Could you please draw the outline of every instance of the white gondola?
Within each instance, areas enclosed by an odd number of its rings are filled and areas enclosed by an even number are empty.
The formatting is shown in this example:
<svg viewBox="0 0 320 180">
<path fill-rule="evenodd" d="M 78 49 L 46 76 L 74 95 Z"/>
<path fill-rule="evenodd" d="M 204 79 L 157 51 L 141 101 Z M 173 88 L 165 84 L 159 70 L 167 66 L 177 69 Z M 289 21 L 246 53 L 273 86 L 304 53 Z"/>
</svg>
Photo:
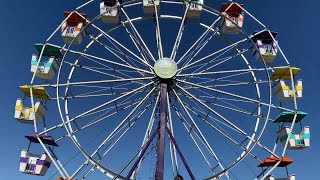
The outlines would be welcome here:
<svg viewBox="0 0 320 180">
<path fill-rule="evenodd" d="M 267 63 L 272 63 L 276 57 L 278 52 L 277 42 L 273 40 L 272 36 L 270 35 L 269 31 L 263 31 L 252 38 L 252 39 L 255 43 L 255 45 L 252 50 L 255 57 L 258 61 L 264 61 Z M 277 34 L 276 32 L 275 32 L 271 32 L 274 38 Z"/>
<path fill-rule="evenodd" d="M 56 58 L 52 57 L 49 58 L 48 61 L 42 62 L 39 63 L 39 66 L 37 66 L 38 64 L 38 59 L 37 55 L 33 54 L 32 56 L 31 67 L 31 72 L 36 72 L 36 77 L 44 79 L 51 79 L 57 72 L 59 68 L 59 66 L 58 62 Z"/>
<path fill-rule="evenodd" d="M 254 55 L 257 60 L 262 61 L 264 60 L 266 63 L 270 63 L 273 62 L 277 54 L 278 50 L 276 44 L 277 43 L 273 43 L 267 44 L 269 43 L 264 43 L 260 40 L 257 40 L 255 44 L 256 45 L 258 49 L 254 48 Z"/>
<path fill-rule="evenodd" d="M 27 150 L 22 150 L 21 153 L 20 160 L 20 164 L 19 171 L 24 173 L 36 175 L 44 176 L 46 173 L 51 164 L 51 160 L 49 158 L 47 154 L 43 153 L 41 156 L 32 154 L 27 152 Z"/>
<path fill-rule="evenodd" d="M 79 14 L 75 13 L 65 12 L 65 17 L 69 17 L 66 21 L 61 27 L 62 33 L 62 37 L 63 41 L 67 44 L 77 44 L 75 45 L 81 44 L 85 36 L 85 28 L 86 19 L 83 19 L 87 17 L 86 16 L 85 14 L 81 14 L 81 17 Z"/>
<path fill-rule="evenodd" d="M 310 146 L 310 130 L 308 126 L 307 126 L 303 128 L 303 130 L 299 133 L 290 133 L 290 129 L 289 127 L 285 127 L 278 132 L 279 137 L 282 144 L 285 145 L 287 139 L 289 134 L 289 140 L 288 144 L 287 149 L 294 150 L 296 150 L 306 148 Z"/>
<path fill-rule="evenodd" d="M 25 107 L 23 106 L 23 102 L 19 97 L 16 101 L 15 111 L 15 115 L 14 117 L 21 122 L 26 123 L 34 123 L 32 122 L 36 119 L 38 121 L 42 119 L 43 119 L 46 109 L 44 105 L 40 102 L 36 102 L 35 105 L 34 109 L 29 107 Z"/>
<path fill-rule="evenodd" d="M 101 18 L 104 23 L 114 23 L 114 24 L 119 22 L 119 14 L 120 14 L 118 6 L 119 5 L 117 0 L 102 0 L 100 3 L 100 10 Z"/>
<path fill-rule="evenodd" d="M 149 14 L 155 14 L 155 7 L 153 6 L 156 6 L 157 11 L 159 11 L 160 5 L 160 0 L 143 0 L 142 3 L 143 1 L 143 5 L 144 13 Z"/>
<path fill-rule="evenodd" d="M 295 88 L 294 90 L 286 84 L 284 80 L 279 80 L 279 82 L 275 85 L 274 90 L 275 95 L 279 98 L 280 102 L 291 101 L 295 100 L 294 99 L 294 95 L 295 93 L 297 98 L 301 98 L 302 96 L 302 90 L 303 88 L 302 84 L 302 80 L 298 80 L 295 86 Z"/>
<path fill-rule="evenodd" d="M 295 175 L 291 175 L 285 178 L 275 178 L 274 176 L 270 175 L 268 176 L 263 180 L 296 180 Z"/>
<path fill-rule="evenodd" d="M 222 18 L 222 29 L 223 33 L 230 34 L 238 34 L 243 26 L 244 18 L 243 14 L 243 10 L 240 8 L 244 5 L 232 4 L 222 4 L 220 12 L 225 13 L 225 17 Z"/>
<path fill-rule="evenodd" d="M 189 8 L 186 15 L 187 18 L 200 18 L 203 7 L 202 6 L 204 2 L 203 0 L 193 0 L 189 1 L 185 1 L 184 3 L 184 7 L 186 10 L 187 6 L 188 4 L 189 6 Z"/>
<path fill-rule="evenodd" d="M 67 23 L 64 23 L 62 26 L 62 35 L 63 41 L 67 44 L 77 44 L 75 45 L 81 44 L 81 43 L 83 40 L 85 35 L 84 32 L 84 27 L 83 29 L 84 24 L 82 23 L 80 23 L 76 26 L 68 26 Z"/>
</svg>

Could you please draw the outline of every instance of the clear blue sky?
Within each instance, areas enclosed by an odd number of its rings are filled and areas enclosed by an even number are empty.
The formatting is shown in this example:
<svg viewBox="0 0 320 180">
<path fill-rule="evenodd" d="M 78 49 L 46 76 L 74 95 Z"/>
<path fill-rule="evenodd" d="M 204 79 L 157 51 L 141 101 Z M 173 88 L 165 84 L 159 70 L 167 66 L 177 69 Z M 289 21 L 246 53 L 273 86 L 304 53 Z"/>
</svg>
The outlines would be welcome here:
<svg viewBox="0 0 320 180">
<path fill-rule="evenodd" d="M 0 115 L 1 119 L 0 134 L 0 153 L 2 156 L 2 162 L 0 166 L 0 179 L 48 179 L 54 170 L 50 171 L 46 177 L 37 177 L 21 174 L 18 170 L 20 150 L 27 147 L 27 142 L 23 136 L 28 132 L 30 132 L 32 127 L 20 124 L 13 118 L 15 102 L 16 98 L 22 96 L 18 86 L 28 83 L 31 79 L 30 66 L 30 55 L 35 52 L 34 44 L 45 40 L 62 20 L 64 10 L 71 10 L 78 5 L 86 1 L 44 0 L 21 1 L 3 0 L 0 3 L 0 15 L 2 23 L 0 30 L 1 41 L 0 44 L 0 59 L 3 63 L 0 70 L 1 84 L 0 96 L 1 102 L 1 110 Z M 304 96 L 299 103 L 300 109 L 309 113 L 305 123 L 311 127 L 311 147 L 302 151 L 290 152 L 290 157 L 297 161 L 290 168 L 290 173 L 296 174 L 298 179 L 306 180 L 319 178 L 319 160 L 320 145 L 317 143 L 320 136 L 319 124 L 317 116 L 319 112 L 318 102 L 320 101 L 320 96 L 318 92 L 319 86 L 319 77 L 318 73 L 320 64 L 316 55 L 318 46 L 320 27 L 318 18 L 316 13 L 320 4 L 318 0 L 304 1 L 280 1 L 276 0 L 262 1 L 248 1 L 244 0 L 243 2 L 248 10 L 271 29 L 279 32 L 278 39 L 282 48 L 290 61 L 295 66 L 302 68 L 302 72 L 299 77 L 303 79 L 303 90 Z M 216 9 L 222 1 L 216 1 Z M 72 155 L 66 152 L 70 158 Z"/>
</svg>

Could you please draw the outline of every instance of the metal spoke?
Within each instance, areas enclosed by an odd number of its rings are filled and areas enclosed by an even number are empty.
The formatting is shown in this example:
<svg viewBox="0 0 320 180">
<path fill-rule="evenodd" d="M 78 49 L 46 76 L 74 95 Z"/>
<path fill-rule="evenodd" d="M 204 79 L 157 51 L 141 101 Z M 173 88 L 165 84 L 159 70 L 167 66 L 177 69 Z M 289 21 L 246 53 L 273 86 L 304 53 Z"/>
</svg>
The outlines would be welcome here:
<svg viewBox="0 0 320 180">
<path fill-rule="evenodd" d="M 143 47 L 147 50 L 148 54 L 155 63 L 156 61 L 149 49 L 146 45 L 144 41 L 141 37 L 139 33 L 133 24 L 131 20 L 123 8 L 121 8 L 122 13 L 124 14 L 129 23 L 129 24 L 134 31 L 135 33 L 136 34 L 143 45 Z"/>
<path fill-rule="evenodd" d="M 234 55 L 228 57 L 217 59 L 221 56 L 225 54 L 224 53 L 226 53 L 230 50 L 231 50 L 233 49 L 229 49 L 228 51 L 225 51 L 225 52 L 220 54 L 208 62 L 203 64 L 199 64 L 202 66 L 199 68 L 192 72 L 194 73 L 197 72 L 205 72 L 210 70 L 211 69 L 221 65 L 232 60 L 237 57 L 242 55 L 244 53 L 250 50 L 246 49 L 245 49 L 241 51 Z M 203 70 L 199 71 L 201 69 L 209 65 L 210 65 L 209 67 Z M 218 63 L 211 65 L 212 63 L 216 62 Z M 192 68 L 191 66 L 190 68 Z"/>
<path fill-rule="evenodd" d="M 100 149 L 116 134 L 116 132 L 126 124 L 128 124 L 130 127 L 130 123 L 129 119 L 136 111 L 151 95 L 155 89 L 154 87 L 145 97 L 145 98 L 138 103 L 130 112 L 121 122 L 108 136 L 98 147 L 92 154 L 91 157 L 92 157 L 96 154 L 97 154 Z"/>
<path fill-rule="evenodd" d="M 118 106 L 122 106 L 127 105 L 127 106 L 124 107 L 120 109 L 115 106 L 103 109 L 103 110 L 96 111 L 93 113 L 86 115 L 87 116 L 103 112 L 100 116 L 96 118 L 89 123 L 79 128 L 75 131 L 73 131 L 73 134 L 77 133 L 78 131 L 82 129 L 82 130 L 91 126 L 114 115 L 135 105 L 141 100 L 144 98 L 135 99 L 131 101 L 127 101 L 130 97 L 122 101 L 118 104 Z M 65 123 L 62 123 L 57 125 L 43 131 L 39 133 L 39 137 L 40 136 L 54 130 L 58 128 L 62 128 L 64 124 Z M 57 142 L 68 136 L 68 134 L 63 136 L 60 138 L 56 139 L 56 143 Z M 110 111 L 115 109 L 116 111 L 110 114 L 106 115 L 106 114 L 112 112 Z M 130 104 L 128 105 L 126 104 Z"/>
<path fill-rule="evenodd" d="M 133 36 L 132 34 L 126 26 L 124 22 L 121 22 L 128 35 L 138 51 L 139 51 L 140 54 L 143 59 L 145 64 L 149 64 L 147 65 L 152 68 L 152 67 L 149 62 L 145 54 L 145 50 L 140 43 L 138 39 L 137 41 L 137 36 Z"/>
<path fill-rule="evenodd" d="M 162 41 L 160 28 L 159 17 L 158 13 L 158 9 L 156 5 L 156 3 L 154 3 L 155 14 L 156 20 L 156 37 L 158 52 L 159 59 L 163 58 L 163 54 Z"/>
<path fill-rule="evenodd" d="M 173 106 L 175 111 L 185 128 L 187 132 L 190 136 L 193 141 L 197 147 L 200 153 L 206 162 L 208 166 L 213 172 L 215 175 L 214 169 L 209 161 L 205 155 L 203 151 L 192 133 L 193 131 L 194 133 L 201 142 L 205 145 L 205 144 L 198 135 L 193 128 L 192 125 L 191 125 L 187 122 L 183 116 L 173 104 L 172 107 Z M 207 146 L 204 147 L 206 147 L 208 151 L 210 151 Z"/>
<path fill-rule="evenodd" d="M 126 128 L 113 142 L 101 156 L 100 156 L 98 161 L 96 162 L 100 162 L 112 149 L 122 138 L 133 126 L 137 121 L 146 111 L 152 104 L 155 101 L 153 101 L 148 105 L 145 108 L 139 112 L 135 118 L 131 120 L 131 125 Z M 95 166 L 93 165 L 87 172 L 83 177 L 83 179 L 87 176 L 94 170 Z M 78 170 L 72 177 L 76 176 L 76 174 L 80 172 L 83 168 L 84 167 L 80 167 Z M 119 132 L 124 129 L 125 126 L 124 126 L 122 127 L 121 127 Z"/>
<path fill-rule="evenodd" d="M 118 49 L 116 50 L 104 44 L 92 36 L 90 35 L 91 38 L 100 45 L 104 47 L 104 49 L 108 50 L 110 52 L 119 59 L 126 64 L 132 67 L 136 67 L 136 68 L 138 67 L 135 63 L 130 60 L 131 59 L 136 62 L 143 65 L 151 67 L 150 66 L 148 63 L 135 60 L 135 59 L 125 54 L 108 38 L 107 38 L 110 43 Z M 123 56 L 129 61 L 125 61 L 127 60 L 125 60 L 117 54 L 119 54 Z M 131 64 L 127 62 L 131 62 Z M 106 37 L 105 35 L 104 37 Z"/>
<path fill-rule="evenodd" d="M 191 4 L 187 3 L 183 17 L 181 21 L 180 27 L 174 44 L 170 58 L 172 60 L 174 60 L 176 56 L 180 43 L 182 38 L 184 29 L 186 16 L 189 9 L 190 5 Z"/>
<path fill-rule="evenodd" d="M 96 57 L 96 56 L 81 52 L 69 49 L 64 48 L 60 46 L 52 44 L 48 44 L 54 47 L 56 47 L 62 49 L 64 51 L 79 55 L 81 55 L 83 57 L 90 58 L 105 62 L 115 65 L 128 68 L 128 69 L 132 69 L 140 72 L 149 74 L 153 74 L 152 72 L 138 68 L 133 67 L 119 63 L 118 63 L 114 61 L 99 57 Z"/>
<path fill-rule="evenodd" d="M 144 59 L 143 59 L 134 53 L 118 41 L 98 27 L 94 25 L 93 26 L 93 27 L 100 31 L 103 36 L 111 43 L 121 52 L 123 53 L 121 54 L 125 54 L 114 44 L 116 44 L 125 50 L 139 60 L 144 64 L 148 66 L 150 66 L 150 64 Z"/>
<path fill-rule="evenodd" d="M 155 119 L 155 112 L 157 108 L 159 102 L 160 94 L 159 92 L 155 102 L 155 105 L 152 111 L 148 125 L 147 129 L 146 130 L 144 138 L 142 143 L 141 148 L 146 144 L 149 139 L 151 135 L 151 131 L 152 131 Z M 130 178 L 135 178 L 137 173 L 139 170 L 142 160 L 141 160 L 137 166 L 136 170 L 134 171 L 132 177 Z M 141 152 L 140 151 L 138 156 L 140 156 Z"/>
<path fill-rule="evenodd" d="M 191 94 L 187 91 L 177 85 L 184 93 L 203 106 L 207 109 L 212 112 L 217 116 L 231 126 L 226 126 L 228 127 L 236 132 L 237 132 L 242 135 L 249 139 L 255 143 L 256 143 L 265 150 L 269 153 L 275 156 L 275 157 L 279 157 L 277 155 L 272 152 L 272 151 L 265 147 L 258 141 L 257 140 L 252 138 L 253 137 L 248 136 L 246 132 L 242 130 L 238 127 L 232 123 L 224 117 L 215 111 L 203 102 L 203 101 Z M 208 114 L 207 112 L 206 114 Z"/>
<path fill-rule="evenodd" d="M 248 39 L 244 39 L 242 40 L 241 40 L 237 42 L 225 47 L 210 54 L 202 58 L 191 63 L 187 64 L 181 68 L 177 70 L 179 71 L 177 72 L 180 72 L 185 69 L 206 60 L 209 58 L 224 52 L 225 51 L 230 50 L 228 49 L 232 49 L 234 48 L 240 44 L 246 41 Z"/>
<path fill-rule="evenodd" d="M 192 125 L 196 128 L 201 138 L 205 143 L 205 144 L 209 149 L 211 154 L 217 162 L 222 170 L 223 171 L 225 170 L 224 166 L 221 161 L 213 150 L 212 148 L 205 137 L 200 129 L 189 112 L 186 108 L 178 95 L 174 89 L 173 90 L 173 91 L 177 99 L 181 106 L 188 116 L 188 118 L 192 121 Z M 229 179 L 228 173 L 226 173 L 226 175 Z"/>
<path fill-rule="evenodd" d="M 178 173 L 178 169 L 179 169 L 177 156 L 176 151 L 176 149 L 173 143 L 171 142 L 173 141 L 169 141 L 170 143 L 169 150 L 170 148 L 170 154 L 172 165 L 173 171 L 174 175 Z M 168 128 L 171 132 L 173 137 L 174 137 L 174 133 L 172 117 L 170 105 L 170 98 L 168 94 L 167 98 L 168 110 L 168 119 L 167 126 Z"/>
<path fill-rule="evenodd" d="M 240 69 L 230 70 L 222 71 L 206 72 L 197 73 L 185 74 L 178 74 L 177 77 L 183 77 L 198 76 L 209 75 L 226 74 L 234 73 L 249 72 L 253 72 L 257 71 L 257 72 L 261 71 L 272 70 L 271 68 L 266 68 L 268 69 L 262 68 L 259 68 L 255 69 Z"/>
<path fill-rule="evenodd" d="M 85 115 L 100 109 L 112 103 L 116 102 L 116 101 L 125 97 L 133 93 L 137 92 L 142 89 L 143 89 L 152 84 L 153 84 L 153 82 L 149 82 L 151 83 L 145 84 L 145 85 L 131 91 L 130 92 L 116 98 L 112 100 L 100 105 L 85 112 L 78 115 L 73 118 L 72 118 L 68 121 L 65 122 L 68 123 L 69 123 Z"/>
<path fill-rule="evenodd" d="M 207 59 L 220 53 L 223 53 L 225 51 L 236 48 L 236 47 L 250 39 L 255 36 L 259 34 L 265 30 L 261 30 L 263 31 L 260 31 L 252 35 L 248 36 L 248 37 L 238 41 L 225 47 L 210 54 L 204 57 L 189 64 L 187 64 L 183 67 L 179 69 L 178 68 L 178 72 L 180 72 L 185 69 L 189 67 L 199 63 L 206 60 Z"/>
<path fill-rule="evenodd" d="M 178 65 L 193 48 L 194 50 L 194 48 L 197 44 L 201 44 L 201 43 L 203 40 L 207 35 L 213 27 L 220 19 L 220 17 L 218 17 L 210 26 L 210 27 L 206 29 L 206 30 L 191 46 L 181 57 L 177 62 Z"/>
<path fill-rule="evenodd" d="M 189 56 L 191 57 L 188 59 L 186 59 L 185 63 L 181 66 L 183 67 L 190 63 L 202 50 L 202 49 L 206 47 L 206 46 L 212 38 L 217 33 L 218 29 L 205 41 L 205 42 L 198 45 L 192 52 Z"/>
<path fill-rule="evenodd" d="M 61 87 L 66 86 L 83 85 L 94 84 L 114 83 L 119 82 L 130 82 L 134 81 L 151 80 L 155 78 L 153 77 L 144 77 L 140 78 L 131 78 L 126 79 L 124 78 L 112 80 L 107 80 L 91 81 L 75 82 L 60 84 L 50 84 L 34 85 L 31 87 L 52 87 L 56 88 L 57 86 Z"/>
<path fill-rule="evenodd" d="M 208 87 L 199 85 L 197 84 L 191 83 L 186 81 L 176 80 L 179 82 L 183 83 L 196 87 L 201 88 L 215 92 L 219 93 L 233 97 L 234 97 L 245 100 L 262 105 L 273 108 L 286 111 L 293 112 L 294 112 L 294 110 L 286 108 L 280 106 L 276 106 L 272 104 L 269 103 L 265 103 L 258 100 L 246 97 L 231 93 L 223 91 Z"/>
</svg>

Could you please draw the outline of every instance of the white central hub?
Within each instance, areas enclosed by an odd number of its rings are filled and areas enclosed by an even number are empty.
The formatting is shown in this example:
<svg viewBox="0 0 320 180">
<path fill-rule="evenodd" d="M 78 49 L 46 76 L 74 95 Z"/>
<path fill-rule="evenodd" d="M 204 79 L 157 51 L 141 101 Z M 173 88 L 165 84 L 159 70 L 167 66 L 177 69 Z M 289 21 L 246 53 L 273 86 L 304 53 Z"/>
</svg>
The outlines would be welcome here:
<svg viewBox="0 0 320 180">
<path fill-rule="evenodd" d="M 176 63 L 169 58 L 162 58 L 157 61 L 154 66 L 154 71 L 158 77 L 165 79 L 169 79 L 175 76 L 177 71 L 177 67 Z"/>
</svg>

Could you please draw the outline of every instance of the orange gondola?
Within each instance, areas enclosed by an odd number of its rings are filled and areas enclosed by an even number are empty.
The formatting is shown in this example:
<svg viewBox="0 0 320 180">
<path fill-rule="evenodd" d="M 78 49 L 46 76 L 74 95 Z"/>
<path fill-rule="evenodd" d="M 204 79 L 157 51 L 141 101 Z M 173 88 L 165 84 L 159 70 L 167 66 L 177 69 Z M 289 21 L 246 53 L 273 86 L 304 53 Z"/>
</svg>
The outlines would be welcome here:
<svg viewBox="0 0 320 180">
<path fill-rule="evenodd" d="M 293 161 L 293 160 L 287 157 L 279 158 L 272 156 L 274 157 L 271 157 L 267 158 L 258 165 L 258 167 L 268 167 L 276 165 L 280 160 L 281 162 L 276 166 L 279 167 L 283 167 L 287 166 L 295 161 Z"/>
</svg>

